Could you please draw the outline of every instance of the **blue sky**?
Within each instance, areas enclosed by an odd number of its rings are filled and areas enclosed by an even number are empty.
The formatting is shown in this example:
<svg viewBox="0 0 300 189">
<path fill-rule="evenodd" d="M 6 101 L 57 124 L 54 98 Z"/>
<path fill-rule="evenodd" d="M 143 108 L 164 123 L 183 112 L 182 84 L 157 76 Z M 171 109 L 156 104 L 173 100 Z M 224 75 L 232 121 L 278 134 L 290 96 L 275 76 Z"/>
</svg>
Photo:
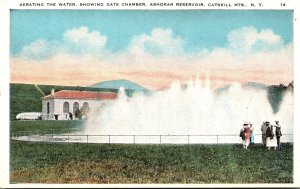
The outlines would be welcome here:
<svg viewBox="0 0 300 189">
<path fill-rule="evenodd" d="M 281 36 L 285 44 L 290 43 L 293 37 L 293 11 L 284 11 L 268 10 L 260 11 L 252 10 L 248 11 L 232 10 L 191 10 L 187 11 L 181 10 L 163 11 L 155 10 L 151 11 L 113 10 L 11 10 L 11 54 L 17 54 L 25 46 L 38 39 L 53 40 L 61 40 L 64 32 L 73 28 L 84 26 L 88 27 L 90 31 L 96 31 L 108 37 L 106 47 L 112 51 L 117 51 L 125 49 L 129 44 L 133 36 L 145 33 L 149 34 L 153 28 L 170 28 L 173 32 L 174 36 L 178 36 L 184 40 L 184 49 L 187 51 L 192 51 L 204 48 L 209 49 L 226 46 L 227 40 L 227 35 L 231 30 L 245 26 L 253 26 L 258 30 L 267 28 L 272 30 L 276 34 Z"/>
<path fill-rule="evenodd" d="M 234 82 L 258 82 L 268 84 L 289 83 L 293 78 L 293 11 L 287 10 L 11 10 L 10 46 L 11 50 L 11 74 L 12 82 L 86 86 L 103 81 L 119 79 L 128 79 L 149 88 L 158 89 L 168 85 L 174 80 L 186 82 L 189 78 L 199 76 L 203 78 L 209 72 L 214 86 L 220 86 Z M 45 75 L 44 73 L 53 73 Z"/>
</svg>

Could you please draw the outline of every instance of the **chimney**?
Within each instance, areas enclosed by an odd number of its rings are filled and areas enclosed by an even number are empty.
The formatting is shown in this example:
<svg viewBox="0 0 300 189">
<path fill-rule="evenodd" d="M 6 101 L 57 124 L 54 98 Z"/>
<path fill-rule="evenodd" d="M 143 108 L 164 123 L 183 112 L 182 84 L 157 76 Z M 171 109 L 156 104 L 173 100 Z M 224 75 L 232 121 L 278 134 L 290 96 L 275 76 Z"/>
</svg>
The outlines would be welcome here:
<svg viewBox="0 0 300 189">
<path fill-rule="evenodd" d="M 52 88 L 51 91 L 51 96 L 53 96 L 55 92 L 54 88 Z"/>
</svg>

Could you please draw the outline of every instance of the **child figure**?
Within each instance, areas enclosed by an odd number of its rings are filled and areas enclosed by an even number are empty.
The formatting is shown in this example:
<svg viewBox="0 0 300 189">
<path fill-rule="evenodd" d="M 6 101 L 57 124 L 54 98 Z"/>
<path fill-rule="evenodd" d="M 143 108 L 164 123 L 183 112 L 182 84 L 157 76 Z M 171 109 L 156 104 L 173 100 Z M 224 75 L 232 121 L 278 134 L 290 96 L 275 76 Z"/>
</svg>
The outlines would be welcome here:
<svg viewBox="0 0 300 189">
<path fill-rule="evenodd" d="M 276 129 L 275 133 L 277 142 L 278 149 L 280 150 L 281 149 L 281 145 L 280 138 L 282 136 L 281 129 L 281 124 L 280 126 L 279 121 L 275 121 L 276 125 L 274 126 Z"/>
</svg>

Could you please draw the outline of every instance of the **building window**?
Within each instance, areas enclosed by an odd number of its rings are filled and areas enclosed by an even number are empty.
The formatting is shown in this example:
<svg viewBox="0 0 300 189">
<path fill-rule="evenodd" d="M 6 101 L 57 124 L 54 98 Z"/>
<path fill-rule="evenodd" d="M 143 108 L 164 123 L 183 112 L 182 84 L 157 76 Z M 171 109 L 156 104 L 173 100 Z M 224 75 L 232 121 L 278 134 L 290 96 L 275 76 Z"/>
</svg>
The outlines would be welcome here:
<svg viewBox="0 0 300 189">
<path fill-rule="evenodd" d="M 89 110 L 89 104 L 86 102 L 83 103 L 83 108 L 84 112 L 88 112 Z"/>
<path fill-rule="evenodd" d="M 47 114 L 51 113 L 50 112 L 50 104 L 51 103 L 47 102 Z"/>
<path fill-rule="evenodd" d="M 63 113 L 69 113 L 69 103 L 68 102 L 64 102 L 63 107 Z"/>
<path fill-rule="evenodd" d="M 79 103 L 78 102 L 74 102 L 73 105 L 73 113 L 75 113 L 78 109 L 79 111 Z"/>
</svg>

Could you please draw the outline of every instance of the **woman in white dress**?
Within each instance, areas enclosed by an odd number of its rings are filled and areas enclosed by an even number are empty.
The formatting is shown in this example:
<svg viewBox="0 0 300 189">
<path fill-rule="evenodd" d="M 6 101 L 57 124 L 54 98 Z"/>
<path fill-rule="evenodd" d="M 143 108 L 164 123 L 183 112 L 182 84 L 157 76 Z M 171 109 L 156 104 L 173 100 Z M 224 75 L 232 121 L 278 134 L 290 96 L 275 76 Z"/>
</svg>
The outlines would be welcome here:
<svg viewBox="0 0 300 189">
<path fill-rule="evenodd" d="M 273 126 L 271 125 L 267 125 L 266 136 L 267 137 L 266 140 L 266 145 L 269 150 L 272 147 L 274 147 L 275 150 L 277 147 L 277 141 L 275 135 L 274 137 Z"/>
</svg>

